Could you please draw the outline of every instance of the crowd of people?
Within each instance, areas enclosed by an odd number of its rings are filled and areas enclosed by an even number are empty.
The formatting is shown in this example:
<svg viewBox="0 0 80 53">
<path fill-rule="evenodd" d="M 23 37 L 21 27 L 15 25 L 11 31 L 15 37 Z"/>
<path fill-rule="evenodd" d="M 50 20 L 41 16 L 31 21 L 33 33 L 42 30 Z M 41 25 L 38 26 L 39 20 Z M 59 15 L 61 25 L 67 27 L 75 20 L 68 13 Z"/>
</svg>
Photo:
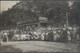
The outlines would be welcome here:
<svg viewBox="0 0 80 53">
<path fill-rule="evenodd" d="M 60 28 L 54 29 L 56 28 L 49 30 L 47 29 L 43 30 L 43 28 L 34 28 L 37 30 L 28 30 L 30 29 L 26 30 L 5 30 L 0 32 L 2 33 L 0 33 L 2 41 L 12 41 L 17 40 L 15 41 L 20 40 L 39 40 L 50 41 L 63 42 L 72 42 L 77 43 L 75 42 L 79 41 L 79 33 L 78 29 L 72 28 L 73 29 L 63 28 L 58 29 Z"/>
<path fill-rule="evenodd" d="M 79 34 L 78 29 L 72 29 L 70 30 L 66 28 L 62 28 L 64 29 L 60 29 L 48 30 L 50 31 L 46 32 L 44 38 L 45 36 L 44 40 L 52 41 L 63 42 L 70 42 L 77 43 L 75 42 L 79 41 Z"/>
</svg>

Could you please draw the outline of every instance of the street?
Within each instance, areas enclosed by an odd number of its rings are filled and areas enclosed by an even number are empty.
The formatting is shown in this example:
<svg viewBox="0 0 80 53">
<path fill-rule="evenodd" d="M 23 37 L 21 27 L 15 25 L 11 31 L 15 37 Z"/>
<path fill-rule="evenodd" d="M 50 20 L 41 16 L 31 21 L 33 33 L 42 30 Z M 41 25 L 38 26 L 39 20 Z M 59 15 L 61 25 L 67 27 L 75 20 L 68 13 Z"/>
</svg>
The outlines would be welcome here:
<svg viewBox="0 0 80 53">
<path fill-rule="evenodd" d="M 78 49 L 78 44 L 64 43 L 55 42 L 41 41 L 18 41 L 14 42 L 5 42 L 1 44 L 4 45 L 11 45 L 15 48 L 21 49 L 23 52 L 71 52 L 69 51 L 76 52 Z"/>
</svg>

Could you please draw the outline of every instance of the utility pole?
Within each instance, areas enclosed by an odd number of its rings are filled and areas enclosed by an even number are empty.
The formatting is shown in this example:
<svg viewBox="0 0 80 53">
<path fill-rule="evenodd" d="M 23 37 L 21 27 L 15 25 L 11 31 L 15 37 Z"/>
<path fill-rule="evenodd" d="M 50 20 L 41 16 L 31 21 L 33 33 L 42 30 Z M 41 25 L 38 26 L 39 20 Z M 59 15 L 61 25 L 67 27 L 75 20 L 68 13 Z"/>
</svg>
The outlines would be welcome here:
<svg viewBox="0 0 80 53">
<path fill-rule="evenodd" d="M 68 13 L 66 13 L 66 27 L 68 28 L 69 23 L 68 22 Z"/>
</svg>

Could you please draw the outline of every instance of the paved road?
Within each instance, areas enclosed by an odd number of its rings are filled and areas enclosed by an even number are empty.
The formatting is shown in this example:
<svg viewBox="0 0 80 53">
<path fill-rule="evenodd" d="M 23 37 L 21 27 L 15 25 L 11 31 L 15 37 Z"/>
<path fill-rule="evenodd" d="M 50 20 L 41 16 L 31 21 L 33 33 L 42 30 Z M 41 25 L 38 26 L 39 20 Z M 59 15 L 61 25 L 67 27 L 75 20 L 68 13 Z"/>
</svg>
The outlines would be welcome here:
<svg viewBox="0 0 80 53">
<path fill-rule="evenodd" d="M 12 45 L 13 47 L 21 49 L 23 52 L 55 52 L 68 51 L 77 51 L 78 44 L 74 44 L 64 43 L 53 42 L 49 42 L 45 41 L 47 42 L 43 41 L 20 41 L 22 42 L 19 41 L 17 42 L 11 42 L 5 43 L 7 42 L 1 44 L 4 45 Z"/>
</svg>

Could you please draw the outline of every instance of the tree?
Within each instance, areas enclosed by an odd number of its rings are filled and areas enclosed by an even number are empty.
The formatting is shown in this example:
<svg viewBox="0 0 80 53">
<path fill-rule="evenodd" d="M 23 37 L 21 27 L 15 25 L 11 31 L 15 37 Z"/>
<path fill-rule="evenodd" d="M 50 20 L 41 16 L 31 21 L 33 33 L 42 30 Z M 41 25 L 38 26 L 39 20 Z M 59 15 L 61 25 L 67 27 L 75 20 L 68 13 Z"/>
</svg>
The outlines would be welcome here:
<svg viewBox="0 0 80 53">
<path fill-rule="evenodd" d="M 71 6 L 69 18 L 69 22 L 71 26 L 75 26 L 73 25 L 79 26 L 79 6 L 80 2 L 74 2 L 72 6 Z"/>
<path fill-rule="evenodd" d="M 66 14 L 68 11 L 68 16 L 69 24 L 70 26 L 77 25 L 78 25 L 79 21 L 79 4 L 80 2 L 74 2 L 72 6 L 70 6 L 72 7 L 68 6 L 68 2 L 66 1 L 67 2 L 63 1 L 36 1 L 36 0 L 31 2 L 29 1 L 25 1 L 27 2 L 23 1 L 15 5 L 10 9 L 9 10 L 4 12 L 0 14 L 0 25 L 1 23 L 0 27 L 4 27 L 5 29 L 5 26 L 8 26 L 8 28 L 11 26 L 17 26 L 18 21 L 20 23 L 21 22 L 25 23 L 37 21 L 39 16 L 40 18 L 42 16 L 48 18 L 49 21 L 48 22 L 55 24 L 54 27 L 56 25 L 58 27 L 63 27 L 64 24 L 66 24 Z M 72 8 L 72 9 L 69 8 L 73 7 Z"/>
</svg>

